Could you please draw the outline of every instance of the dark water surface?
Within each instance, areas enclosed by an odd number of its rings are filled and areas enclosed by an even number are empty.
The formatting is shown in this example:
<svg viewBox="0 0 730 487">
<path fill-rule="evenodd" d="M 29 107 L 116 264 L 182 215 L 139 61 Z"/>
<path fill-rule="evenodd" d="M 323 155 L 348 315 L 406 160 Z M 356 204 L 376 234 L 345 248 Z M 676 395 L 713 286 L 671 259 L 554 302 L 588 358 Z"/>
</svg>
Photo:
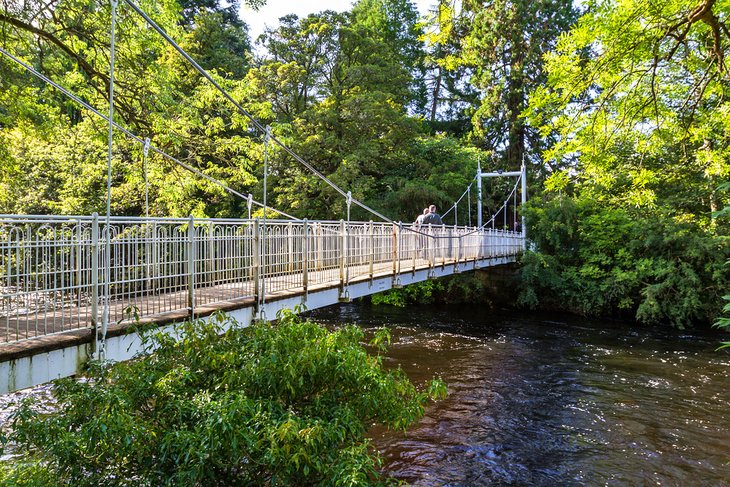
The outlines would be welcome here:
<svg viewBox="0 0 730 487">
<path fill-rule="evenodd" d="M 351 304 L 332 307 L 312 313 L 317 320 L 326 323 L 357 323 L 364 327 L 389 326 L 393 339 L 388 361 L 401 366 L 414 382 L 421 383 L 438 374 L 448 383 L 449 397 L 427 409 L 425 417 L 406 434 L 374 430 L 373 444 L 385 457 L 385 473 L 416 486 L 538 485 L 543 486 L 588 485 L 730 486 L 730 353 L 714 351 L 720 338 L 716 335 L 657 329 L 611 322 L 590 321 L 574 317 L 496 312 L 474 306 L 393 308 Z"/>
</svg>

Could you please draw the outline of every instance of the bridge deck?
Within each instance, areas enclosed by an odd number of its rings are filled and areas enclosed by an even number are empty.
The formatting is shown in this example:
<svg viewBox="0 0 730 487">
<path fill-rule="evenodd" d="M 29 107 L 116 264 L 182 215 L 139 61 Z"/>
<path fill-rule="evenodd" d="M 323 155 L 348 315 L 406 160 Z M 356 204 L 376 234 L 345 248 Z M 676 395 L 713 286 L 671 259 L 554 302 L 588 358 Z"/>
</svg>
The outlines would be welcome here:
<svg viewBox="0 0 730 487">
<path fill-rule="evenodd" d="M 12 317 L 5 317 L 0 324 L 0 335 L 7 341 L 0 344 L 0 361 L 8 360 L 41 352 L 60 348 L 73 343 L 89 341 L 94 333 L 89 306 L 66 305 L 60 314 L 56 309 Z M 190 318 L 190 309 L 186 308 L 153 314 L 142 313 L 147 309 L 162 309 L 161 304 L 167 302 L 180 302 L 186 300 L 188 295 L 187 290 L 156 295 L 143 295 L 110 302 L 110 316 L 125 316 L 108 326 L 108 336 L 120 335 L 135 324 L 164 324 Z M 203 287 L 195 289 L 195 300 L 204 304 L 195 306 L 195 316 L 206 316 L 218 310 L 225 311 L 255 305 L 254 281 L 244 281 L 236 283 Z M 266 301 L 306 294 L 302 285 L 290 286 L 290 282 L 301 282 L 302 274 L 266 277 L 266 287 L 275 291 L 266 293 Z M 309 284 L 307 291 L 340 287 L 339 273 L 334 279 L 332 269 L 308 272 Z M 429 260 L 420 258 L 401 263 L 400 273 L 404 274 L 431 268 Z M 355 276 L 348 282 L 353 283 L 370 279 L 369 264 L 349 267 L 350 275 Z M 373 278 L 393 276 L 393 262 L 373 264 Z M 439 259 L 438 268 L 453 266 L 459 262 L 452 258 Z M 140 310 L 138 321 L 128 310 L 130 302 Z M 80 318 L 70 322 L 69 316 Z M 460 264 L 465 265 L 463 259 Z"/>
<path fill-rule="evenodd" d="M 0 215 L 0 390 L 13 390 L 73 373 L 94 354 L 96 344 L 104 347 L 107 357 L 122 360 L 132 356 L 140 338 L 132 332 L 135 324 L 161 326 L 191 318 L 208 316 L 218 310 L 227 311 L 247 324 L 259 309 L 271 320 L 279 309 L 302 303 L 311 308 L 330 305 L 347 296 L 362 296 L 388 289 L 399 283 L 409 283 L 485 265 L 495 265 L 513 260 L 524 249 L 524 235 L 518 232 L 468 227 L 413 228 L 393 223 L 232 220 L 113 217 L 108 226 L 95 215 L 88 217 Z M 106 334 L 100 332 L 105 295 L 109 300 Z"/>
</svg>

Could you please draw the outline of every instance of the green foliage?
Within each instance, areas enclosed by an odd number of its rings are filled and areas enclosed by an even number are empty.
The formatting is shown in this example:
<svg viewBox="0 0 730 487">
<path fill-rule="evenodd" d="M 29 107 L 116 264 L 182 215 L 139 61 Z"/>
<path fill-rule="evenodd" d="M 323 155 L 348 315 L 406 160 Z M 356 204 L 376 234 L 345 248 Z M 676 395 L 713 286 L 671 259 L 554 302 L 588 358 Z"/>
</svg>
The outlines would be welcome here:
<svg viewBox="0 0 730 487">
<path fill-rule="evenodd" d="M 338 185 L 352 191 L 354 196 L 397 220 L 412 221 L 428 203 L 446 207 L 459 197 L 476 165 L 476 155 L 457 140 L 441 135 L 429 135 L 419 116 L 425 102 L 422 29 L 414 3 L 404 0 L 361 0 L 347 13 L 327 11 L 301 18 L 289 14 L 259 39 L 266 51 L 254 60 L 245 23 L 237 16 L 238 3 L 213 0 L 170 0 L 139 4 L 260 122 L 271 125 L 273 133 Z M 149 136 L 153 145 L 240 192 L 262 200 L 263 140 L 244 117 L 198 75 L 123 3 L 118 10 L 116 120 L 141 136 Z M 0 57 L 0 210 L 5 213 L 46 213 L 87 214 L 104 209 L 106 179 L 106 124 Z M 6 48 L 103 111 L 107 100 L 109 7 L 94 0 L 61 0 L 47 4 L 14 5 L 0 15 L 0 42 Z M 239 217 L 246 214 L 246 204 L 215 185 L 158 156 L 152 155 L 147 159 L 151 216 Z M 344 198 L 277 148 L 270 150 L 269 202 L 293 215 L 310 218 L 342 218 L 346 212 Z M 145 187 L 141 146 L 119 135 L 115 137 L 112 190 L 113 214 L 144 215 Z M 354 207 L 352 218 L 366 219 L 372 216 Z"/>
<path fill-rule="evenodd" d="M 373 295 L 371 299 L 373 304 L 380 305 L 384 304 L 401 307 L 411 304 L 427 304 L 433 302 L 434 293 L 444 290 L 443 282 L 435 280 L 427 280 Z"/>
<path fill-rule="evenodd" d="M 727 330 L 730 330 L 730 312 L 730 294 L 722 297 L 726 303 L 723 309 L 725 315 L 718 318 L 714 325 L 719 328 L 723 328 Z M 730 342 L 724 342 L 720 348 L 726 348 L 730 347 Z"/>
<path fill-rule="evenodd" d="M 457 38 L 459 49 L 448 57 L 444 65 L 469 67 L 469 80 L 479 97 L 468 112 L 472 121 L 474 143 L 494 153 L 499 167 L 517 169 L 525 159 L 541 164 L 543 151 L 551 140 L 538 132 L 538 126 L 533 126 L 523 116 L 533 90 L 544 83 L 547 77 L 544 62 L 545 55 L 554 48 L 559 38 L 577 18 L 577 9 L 571 0 L 469 0 L 462 2 L 440 1 L 440 16 L 449 12 L 456 17 L 450 27 L 451 35 Z M 538 172 L 544 168 L 537 166 Z"/>
<path fill-rule="evenodd" d="M 484 170 L 519 165 L 525 155 L 531 180 L 530 231 L 538 252 L 525 255 L 521 304 L 554 307 L 583 313 L 631 316 L 645 322 L 668 321 L 678 325 L 715 319 L 726 293 L 727 271 L 721 264 L 727 256 L 730 110 L 726 60 L 730 51 L 727 2 L 616 0 L 585 3 L 585 15 L 577 20 L 573 1 L 440 0 L 430 19 L 420 24 L 413 3 L 407 0 L 359 0 L 348 12 L 325 11 L 302 18 L 286 15 L 259 40 L 266 52 L 254 60 L 245 24 L 237 15 L 238 3 L 213 0 L 142 0 L 140 5 L 258 119 L 332 181 L 393 220 L 412 221 L 429 203 L 448 209 L 472 179 L 481 152 L 466 145 L 489 149 L 490 162 L 481 157 Z M 263 141 L 253 128 L 124 4 L 120 4 L 117 46 L 117 120 L 197 170 L 262 199 Z M 5 60 L 0 62 L 0 213 L 88 213 L 104 209 L 106 126 Z M 0 43 L 97 107 L 107 104 L 109 5 L 92 0 L 61 0 L 50 2 L 10 2 L 0 14 Z M 149 157 L 151 215 L 240 217 L 246 214 L 245 203 L 169 161 Z M 299 217 L 342 219 L 346 214 L 346 200 L 276 147 L 271 150 L 268 196 L 273 205 Z M 117 136 L 113 164 L 112 213 L 143 215 L 144 183 L 141 147 Z M 397 304 L 485 299 L 480 281 L 457 278 L 438 286 L 395 291 L 374 301 Z M 501 203 L 507 181 L 491 181 L 484 187 L 486 213 Z M 352 219 L 371 218 L 361 208 L 353 208 Z M 459 208 L 460 225 L 468 222 L 468 213 Z"/>
<path fill-rule="evenodd" d="M 256 145 L 240 117 L 172 52 L 158 34 L 123 3 L 118 8 L 115 110 L 118 122 L 143 137 L 149 135 L 154 145 L 209 175 L 228 182 L 246 193 L 256 182 L 249 172 L 258 156 Z M 0 62 L 3 88 L 0 92 L 0 148 L 0 209 L 5 213 L 50 213 L 83 214 L 103 210 L 106 184 L 106 123 L 3 58 Z M 107 101 L 109 4 L 88 0 L 63 0 L 49 3 L 15 3 L 0 14 L 0 44 L 104 113 Z M 249 66 L 250 47 L 245 24 L 237 17 L 237 1 L 223 6 L 214 0 L 187 1 L 180 4 L 172 0 L 139 3 L 156 22 L 209 69 L 216 69 L 232 78 L 219 80 L 240 99 L 247 95 L 241 81 Z M 151 215 L 238 215 L 246 203 L 236 203 L 218 187 L 205 182 L 173 163 L 151 155 L 149 165 Z M 113 167 L 112 212 L 119 214 L 144 214 L 144 177 L 141 145 L 118 134 L 115 138 Z"/>
<path fill-rule="evenodd" d="M 354 196 L 396 220 L 411 221 L 429 204 L 450 205 L 463 191 L 476 167 L 476 154 L 454 139 L 440 135 L 428 136 L 420 120 L 410 115 L 407 109 L 418 103 L 419 65 L 422 55 L 418 47 L 414 6 L 408 2 L 369 0 L 356 3 L 351 13 L 322 12 L 300 19 L 292 15 L 282 18 L 279 28 L 268 30 L 261 39 L 271 55 L 249 73 L 252 90 L 271 104 L 274 131 L 337 185 L 352 190 Z M 282 154 L 272 157 L 272 196 L 279 207 L 291 209 L 296 216 L 342 218 L 346 210 L 345 201 L 327 185 Z M 368 214 L 354 207 L 352 218 L 370 218 Z"/>
<path fill-rule="evenodd" d="M 642 322 L 670 322 L 679 327 L 695 323 L 710 323 L 718 316 L 728 285 L 728 269 L 723 265 L 728 256 L 728 225 L 719 208 L 727 205 L 727 195 L 717 188 L 729 176 L 727 71 L 723 62 L 730 48 L 729 38 L 713 27 L 723 24 L 730 12 L 724 3 L 677 0 L 655 4 L 640 0 L 588 2 L 586 13 L 559 41 L 556 49 L 545 58 L 549 81 L 534 91 L 527 114 L 529 123 L 556 142 L 543 155 L 553 169 L 541 198 L 531 202 L 527 211 L 530 235 L 536 242 L 536 253 L 525 255 L 521 301 L 526 305 L 555 307 L 587 314 L 612 314 L 635 318 Z"/>
<path fill-rule="evenodd" d="M 152 353 L 123 364 L 94 363 L 84 380 L 65 379 L 55 382 L 53 394 L 55 412 L 45 413 L 28 401 L 13 416 L 9 441 L 24 455 L 2 465 L 3 485 L 43 485 L 56 484 L 85 486 L 104 485 L 362 485 L 383 482 L 377 472 L 379 458 L 370 451 L 363 434 L 374 423 L 402 430 L 422 416 L 427 398 L 445 396 L 444 382 L 434 381 L 425 392 L 418 392 L 399 369 L 384 371 L 380 355 L 369 355 L 360 344 L 365 334 L 353 325 L 331 332 L 314 323 L 302 320 L 290 312 L 283 312 L 276 325 L 258 323 L 244 329 L 221 314 L 206 323 L 199 321 L 182 324 L 176 329 L 179 340 L 159 332 L 146 336 L 146 346 Z M 390 339 L 387 332 L 377 333 L 372 344 L 382 349 Z"/>
<path fill-rule="evenodd" d="M 678 328 L 697 322 L 710 322 L 718 314 L 720 297 L 730 281 L 730 274 L 723 264 L 730 254 L 721 237 L 714 237 L 711 230 L 659 211 L 638 211 L 601 205 L 591 199 L 557 196 L 531 203 L 526 213 L 530 234 L 539 252 L 529 252 L 523 257 L 522 286 L 519 302 L 530 307 L 541 306 L 567 310 L 593 316 L 614 314 L 634 318 L 643 323 L 669 322 Z"/>
<path fill-rule="evenodd" d="M 724 309 L 723 307 L 724 316 L 720 316 L 714 324 L 715 327 L 723 328 L 730 331 L 730 295 L 725 295 L 723 298 L 725 302 Z M 720 211 L 713 215 L 714 218 L 719 218 L 721 219 L 730 216 L 730 205 L 726 206 Z M 725 184 L 721 185 L 720 190 L 726 190 L 730 189 L 730 182 Z M 721 348 L 725 348 L 730 347 L 730 342 L 723 343 Z M 730 266 L 730 260 L 725 263 L 726 266 Z"/>
<path fill-rule="evenodd" d="M 473 272 L 441 278 L 437 280 L 428 280 L 373 295 L 370 301 L 376 305 L 388 305 L 402 307 L 410 305 L 433 304 L 479 303 L 488 301 L 485 285 Z"/>
<path fill-rule="evenodd" d="M 530 123 L 541 128 L 543 135 L 551 134 L 559 140 L 544 156 L 557 167 L 577 167 L 578 184 L 602 200 L 641 207 L 666 205 L 697 214 L 723 206 L 723 199 L 715 188 L 730 175 L 728 127 L 729 119 L 727 74 L 723 59 L 730 50 L 730 38 L 711 27 L 725 22 L 730 11 L 725 3 L 678 0 L 649 5 L 643 0 L 594 2 L 570 33 L 561 37 L 556 50 L 545 59 L 550 82 L 536 90 L 531 103 Z M 703 15 L 692 14 L 706 7 Z"/>
</svg>

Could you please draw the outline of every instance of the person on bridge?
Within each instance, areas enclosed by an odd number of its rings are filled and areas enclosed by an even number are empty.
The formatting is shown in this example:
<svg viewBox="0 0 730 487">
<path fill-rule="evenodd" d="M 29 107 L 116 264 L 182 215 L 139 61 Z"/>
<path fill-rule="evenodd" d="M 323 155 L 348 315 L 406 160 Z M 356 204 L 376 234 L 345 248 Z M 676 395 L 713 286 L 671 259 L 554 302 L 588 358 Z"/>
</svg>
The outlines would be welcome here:
<svg viewBox="0 0 730 487">
<path fill-rule="evenodd" d="M 426 215 L 428 215 L 430 212 L 429 208 L 425 208 L 421 214 L 419 214 L 414 223 L 414 228 L 418 229 L 423 225 L 423 221 Z"/>
<path fill-rule="evenodd" d="M 430 205 L 428 214 L 424 216 L 423 221 L 423 225 L 444 225 L 440 215 L 435 211 L 437 210 L 435 205 Z"/>
</svg>

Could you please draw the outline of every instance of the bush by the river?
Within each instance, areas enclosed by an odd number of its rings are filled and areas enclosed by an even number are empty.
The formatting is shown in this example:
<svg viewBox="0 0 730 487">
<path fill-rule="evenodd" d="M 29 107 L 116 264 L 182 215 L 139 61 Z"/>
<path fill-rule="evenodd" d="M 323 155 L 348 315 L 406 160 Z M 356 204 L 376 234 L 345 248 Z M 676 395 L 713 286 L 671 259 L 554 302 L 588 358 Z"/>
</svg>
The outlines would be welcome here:
<svg viewBox="0 0 730 487">
<path fill-rule="evenodd" d="M 722 313 L 723 297 L 730 288 L 730 267 L 726 263 L 730 257 L 726 220 L 710 221 L 670 212 L 667 208 L 645 209 L 614 207 L 583 197 L 546 195 L 542 199 L 529 203 L 525 211 L 528 222 L 528 233 L 536 251 L 524 254 L 522 263 L 520 303 L 533 308 L 539 307 L 563 310 L 591 316 L 619 316 L 645 323 L 668 323 L 680 328 L 696 324 L 710 324 Z"/>
<path fill-rule="evenodd" d="M 207 323 L 200 321 L 179 325 L 179 339 L 155 331 L 145 337 L 149 353 L 122 364 L 95 363 L 84 380 L 65 379 L 55 382 L 53 413 L 44 412 L 30 400 L 15 412 L 6 440 L 19 455 L 2 465 L 2 485 L 64 485 L 87 486 L 112 485 L 158 486 L 261 485 L 359 485 L 385 482 L 378 473 L 379 459 L 364 436 L 368 427 L 377 423 L 402 430 L 422 416 L 425 402 L 446 393 L 441 381 L 433 381 L 426 391 L 419 391 L 399 369 L 384 370 L 380 355 L 369 354 L 363 346 L 364 333 L 352 325 L 333 332 L 288 312 L 281 315 L 277 325 L 259 323 L 243 329 L 219 314 Z M 389 336 L 383 330 L 370 342 L 381 350 Z"/>
</svg>

